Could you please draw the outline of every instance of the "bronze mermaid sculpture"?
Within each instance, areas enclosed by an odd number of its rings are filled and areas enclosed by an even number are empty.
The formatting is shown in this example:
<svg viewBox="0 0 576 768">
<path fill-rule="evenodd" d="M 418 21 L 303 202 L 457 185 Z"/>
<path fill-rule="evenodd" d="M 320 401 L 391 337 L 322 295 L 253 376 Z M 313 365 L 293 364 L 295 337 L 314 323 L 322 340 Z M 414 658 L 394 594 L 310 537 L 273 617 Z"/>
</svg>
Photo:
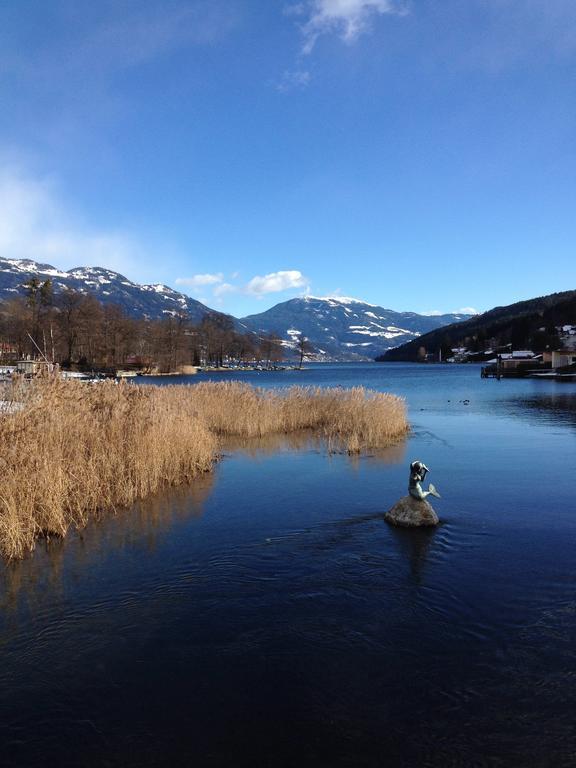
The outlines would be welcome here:
<svg viewBox="0 0 576 768">
<path fill-rule="evenodd" d="M 422 461 L 413 461 L 410 465 L 409 489 L 409 495 L 418 500 L 424 500 L 430 495 L 440 499 L 441 497 L 434 485 L 430 483 L 427 491 L 423 490 L 421 485 L 424 481 L 426 475 L 430 470 Z"/>
</svg>

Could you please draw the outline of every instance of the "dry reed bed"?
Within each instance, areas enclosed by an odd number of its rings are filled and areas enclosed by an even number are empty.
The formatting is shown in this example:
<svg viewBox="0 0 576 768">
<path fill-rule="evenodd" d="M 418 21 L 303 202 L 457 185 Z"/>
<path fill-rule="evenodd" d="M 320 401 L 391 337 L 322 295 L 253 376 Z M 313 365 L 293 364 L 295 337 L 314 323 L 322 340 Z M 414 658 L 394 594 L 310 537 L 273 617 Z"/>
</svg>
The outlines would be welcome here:
<svg viewBox="0 0 576 768">
<path fill-rule="evenodd" d="M 318 432 L 326 439 L 330 450 L 343 450 L 354 453 L 367 448 L 383 447 L 407 433 L 405 402 L 397 396 L 369 391 L 361 387 L 350 388 L 291 387 L 285 389 L 265 390 L 237 382 L 200 383 L 188 390 L 201 418 L 213 432 L 223 436 L 257 437 L 277 433 L 288 433 L 306 429 Z"/>
<path fill-rule="evenodd" d="M 38 380 L 26 385 L 15 384 L 0 397 L 6 405 L 0 413 L 0 550 L 7 558 L 18 558 L 33 549 L 38 536 L 64 536 L 71 527 L 81 528 L 92 515 L 124 507 L 165 487 L 189 482 L 196 474 L 210 470 L 218 455 L 218 436 L 253 437 L 312 428 L 325 437 L 331 450 L 344 449 L 354 453 L 364 448 L 384 446 L 406 434 L 407 426 L 404 404 L 400 398 L 356 388 L 349 390 L 293 387 L 285 390 L 266 391 L 238 383 L 206 383 L 193 386 L 154 387 L 107 383 L 91 386 L 74 381 Z"/>
</svg>

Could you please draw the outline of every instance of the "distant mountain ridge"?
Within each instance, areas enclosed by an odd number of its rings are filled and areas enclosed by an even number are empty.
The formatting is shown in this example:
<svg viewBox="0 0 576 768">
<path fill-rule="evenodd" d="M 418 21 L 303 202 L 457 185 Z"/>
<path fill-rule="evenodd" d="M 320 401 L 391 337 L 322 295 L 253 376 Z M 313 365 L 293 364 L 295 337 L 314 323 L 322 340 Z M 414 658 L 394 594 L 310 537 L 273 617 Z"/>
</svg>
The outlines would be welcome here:
<svg viewBox="0 0 576 768">
<path fill-rule="evenodd" d="M 451 348 L 465 348 L 480 352 L 486 349 L 500 347 L 509 344 L 516 349 L 529 349 L 539 351 L 558 344 L 555 328 L 567 324 L 576 324 L 576 290 L 572 290 L 539 297 L 496 308 L 453 325 L 449 325 L 433 331 L 386 352 L 381 357 L 381 361 L 415 361 L 422 358 L 423 353 L 435 356 L 442 350 L 444 359 Z"/>
<path fill-rule="evenodd" d="M 308 339 L 314 350 L 314 359 L 326 361 L 371 360 L 390 349 L 439 327 L 466 319 L 466 315 L 450 314 L 435 316 L 420 315 L 412 312 L 398 312 L 352 298 L 339 296 L 325 297 L 306 297 L 282 302 L 263 312 L 240 319 L 230 317 L 237 331 L 244 333 L 252 332 L 258 336 L 278 334 L 288 356 L 293 355 L 298 338 L 302 335 Z M 119 305 L 130 317 L 156 319 L 184 311 L 194 323 L 200 323 L 206 316 L 222 318 L 223 314 L 182 293 L 162 284 L 141 285 L 114 271 L 98 267 L 79 267 L 66 271 L 28 259 L 0 259 L 0 302 L 26 295 L 25 283 L 31 279 L 51 280 L 55 297 L 67 288 L 92 295 L 102 303 Z"/>
<path fill-rule="evenodd" d="M 370 360 L 386 351 L 433 329 L 466 319 L 467 315 L 449 314 L 437 316 L 428 316 L 410 312 L 398 312 L 349 297 L 319 297 L 308 296 L 289 300 L 278 304 L 264 312 L 242 318 L 241 323 L 258 334 L 277 333 L 287 349 L 294 348 L 300 335 L 304 335 L 315 349 L 315 360 Z"/>
<path fill-rule="evenodd" d="M 132 282 L 118 272 L 98 267 L 79 267 L 66 271 L 59 270 L 51 265 L 39 263 L 28 259 L 8 259 L 0 258 L 0 300 L 8 300 L 17 296 L 25 295 L 24 283 L 35 277 L 42 281 L 51 279 L 55 296 L 66 288 L 93 295 L 103 304 L 115 304 L 121 306 L 126 313 L 133 317 L 145 317 L 156 319 L 175 312 L 186 312 L 193 322 L 199 323 L 205 316 L 222 314 L 189 297 L 162 284 L 142 285 Z"/>
</svg>

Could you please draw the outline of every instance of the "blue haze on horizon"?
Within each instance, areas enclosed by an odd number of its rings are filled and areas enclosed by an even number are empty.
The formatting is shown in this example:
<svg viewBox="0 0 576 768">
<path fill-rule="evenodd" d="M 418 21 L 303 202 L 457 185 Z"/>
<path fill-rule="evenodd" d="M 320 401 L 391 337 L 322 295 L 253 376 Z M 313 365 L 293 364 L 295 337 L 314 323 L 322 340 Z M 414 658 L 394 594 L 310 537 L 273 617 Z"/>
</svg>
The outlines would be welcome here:
<svg viewBox="0 0 576 768">
<path fill-rule="evenodd" d="M 571 0 L 275 0 L 21 0 L 0 5 L 0 257 L 42 260 L 61 268 L 98 265 L 116 269 L 137 282 L 164 282 L 214 307 L 239 316 L 260 311 L 294 296 L 344 294 L 400 311 L 451 312 L 470 306 L 479 310 L 576 286 L 576 4 Z"/>
</svg>

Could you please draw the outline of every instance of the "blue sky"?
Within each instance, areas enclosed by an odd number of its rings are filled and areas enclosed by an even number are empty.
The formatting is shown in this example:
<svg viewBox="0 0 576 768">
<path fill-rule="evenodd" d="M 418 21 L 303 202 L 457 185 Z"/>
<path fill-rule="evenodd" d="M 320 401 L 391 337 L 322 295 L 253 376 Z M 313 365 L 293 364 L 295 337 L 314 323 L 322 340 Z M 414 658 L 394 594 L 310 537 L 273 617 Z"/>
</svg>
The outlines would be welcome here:
<svg viewBox="0 0 576 768">
<path fill-rule="evenodd" d="M 109 266 L 140 282 L 163 282 L 236 316 L 261 311 L 280 301 L 303 294 L 354 296 L 392 309 L 424 312 L 480 309 L 576 287 L 576 2 L 567 0 L 209 0 L 0 0 L 0 256 L 41 260 L 65 268 L 83 265 Z"/>
</svg>

